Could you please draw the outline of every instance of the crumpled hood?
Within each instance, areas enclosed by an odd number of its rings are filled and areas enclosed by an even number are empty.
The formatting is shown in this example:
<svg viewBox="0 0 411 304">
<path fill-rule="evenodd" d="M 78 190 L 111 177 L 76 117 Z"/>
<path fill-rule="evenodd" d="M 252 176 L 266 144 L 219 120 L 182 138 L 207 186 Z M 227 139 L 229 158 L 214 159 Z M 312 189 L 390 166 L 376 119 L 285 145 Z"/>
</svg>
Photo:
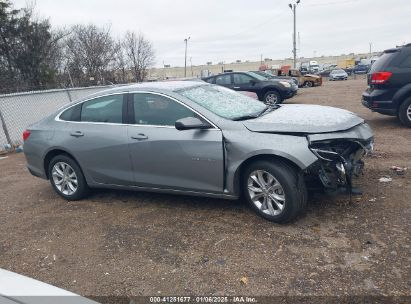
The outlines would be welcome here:
<svg viewBox="0 0 411 304">
<path fill-rule="evenodd" d="M 274 133 L 302 133 L 306 134 L 335 132 L 349 129 L 364 122 L 364 120 L 353 113 L 346 110 L 333 107 L 314 105 L 307 105 L 299 104 L 289 105 L 282 105 L 277 109 L 263 116 L 256 119 L 244 121 L 244 125 L 251 131 L 257 132 Z"/>
</svg>

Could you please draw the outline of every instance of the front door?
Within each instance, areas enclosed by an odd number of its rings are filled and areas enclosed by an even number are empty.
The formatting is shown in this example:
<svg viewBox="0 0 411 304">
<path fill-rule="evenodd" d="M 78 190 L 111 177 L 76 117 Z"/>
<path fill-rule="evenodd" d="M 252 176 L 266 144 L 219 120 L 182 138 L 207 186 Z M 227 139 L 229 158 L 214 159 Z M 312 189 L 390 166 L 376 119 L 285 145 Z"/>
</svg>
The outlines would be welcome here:
<svg viewBox="0 0 411 304">
<path fill-rule="evenodd" d="M 224 168 L 222 138 L 222 132 L 216 128 L 201 130 L 187 130 L 179 131 L 174 126 L 176 120 L 187 117 L 201 117 L 193 111 L 179 102 L 164 95 L 153 93 L 136 93 L 130 95 L 129 103 L 132 123 L 128 128 L 128 134 L 130 142 L 130 152 L 134 173 L 135 185 L 144 187 L 219 193 L 223 191 L 223 173 Z"/>
</svg>

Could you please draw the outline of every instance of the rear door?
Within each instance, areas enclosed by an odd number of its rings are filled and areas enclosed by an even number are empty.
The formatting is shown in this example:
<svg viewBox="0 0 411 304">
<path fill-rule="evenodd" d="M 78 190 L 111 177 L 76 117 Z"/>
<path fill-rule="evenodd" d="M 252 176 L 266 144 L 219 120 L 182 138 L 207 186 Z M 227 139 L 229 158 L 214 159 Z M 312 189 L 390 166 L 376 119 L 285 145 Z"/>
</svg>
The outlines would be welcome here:
<svg viewBox="0 0 411 304">
<path fill-rule="evenodd" d="M 130 142 L 130 152 L 134 174 L 134 181 L 137 186 L 155 188 L 221 193 L 223 189 L 224 160 L 221 129 L 216 128 L 201 130 L 186 130 L 180 131 L 175 128 L 175 121 L 187 117 L 196 117 L 203 119 L 200 115 L 176 100 L 160 94 L 147 92 L 130 94 L 129 102 L 131 123 L 127 130 Z"/>
<path fill-rule="evenodd" d="M 124 114 L 127 104 L 125 94 L 113 94 L 88 100 L 65 111 L 60 117 L 61 127 L 55 134 L 62 146 L 66 147 L 78 161 L 87 177 L 91 177 L 96 183 L 104 184 L 125 185 L 133 185 L 133 174 L 130 168 L 130 160 L 128 147 L 129 141 L 127 134 L 127 127 L 124 123 Z"/>
</svg>

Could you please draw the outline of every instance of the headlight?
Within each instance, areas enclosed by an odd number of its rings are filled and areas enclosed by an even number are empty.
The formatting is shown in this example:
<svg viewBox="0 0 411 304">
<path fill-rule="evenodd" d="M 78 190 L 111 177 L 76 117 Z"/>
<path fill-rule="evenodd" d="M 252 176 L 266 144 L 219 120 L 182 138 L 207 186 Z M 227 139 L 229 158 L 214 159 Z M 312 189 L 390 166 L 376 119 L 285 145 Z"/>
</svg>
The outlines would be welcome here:
<svg viewBox="0 0 411 304">
<path fill-rule="evenodd" d="M 289 82 L 283 81 L 278 82 L 283 85 L 285 87 L 290 88 L 291 86 L 291 84 Z"/>
</svg>

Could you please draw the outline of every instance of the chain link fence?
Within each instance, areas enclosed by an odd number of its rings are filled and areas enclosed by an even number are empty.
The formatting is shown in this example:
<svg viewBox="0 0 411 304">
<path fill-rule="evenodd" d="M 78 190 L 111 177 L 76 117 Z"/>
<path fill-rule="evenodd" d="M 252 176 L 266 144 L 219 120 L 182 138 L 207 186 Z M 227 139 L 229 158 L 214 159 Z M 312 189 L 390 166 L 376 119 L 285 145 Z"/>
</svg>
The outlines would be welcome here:
<svg viewBox="0 0 411 304">
<path fill-rule="evenodd" d="M 22 133 L 29 125 L 40 120 L 64 105 L 68 103 L 105 89 L 111 88 L 113 86 L 99 86 L 93 87 L 67 89 L 63 89 L 17 93 L 0 95 L 0 151 L 5 150 L 7 145 L 16 146 L 22 144 Z"/>
</svg>

